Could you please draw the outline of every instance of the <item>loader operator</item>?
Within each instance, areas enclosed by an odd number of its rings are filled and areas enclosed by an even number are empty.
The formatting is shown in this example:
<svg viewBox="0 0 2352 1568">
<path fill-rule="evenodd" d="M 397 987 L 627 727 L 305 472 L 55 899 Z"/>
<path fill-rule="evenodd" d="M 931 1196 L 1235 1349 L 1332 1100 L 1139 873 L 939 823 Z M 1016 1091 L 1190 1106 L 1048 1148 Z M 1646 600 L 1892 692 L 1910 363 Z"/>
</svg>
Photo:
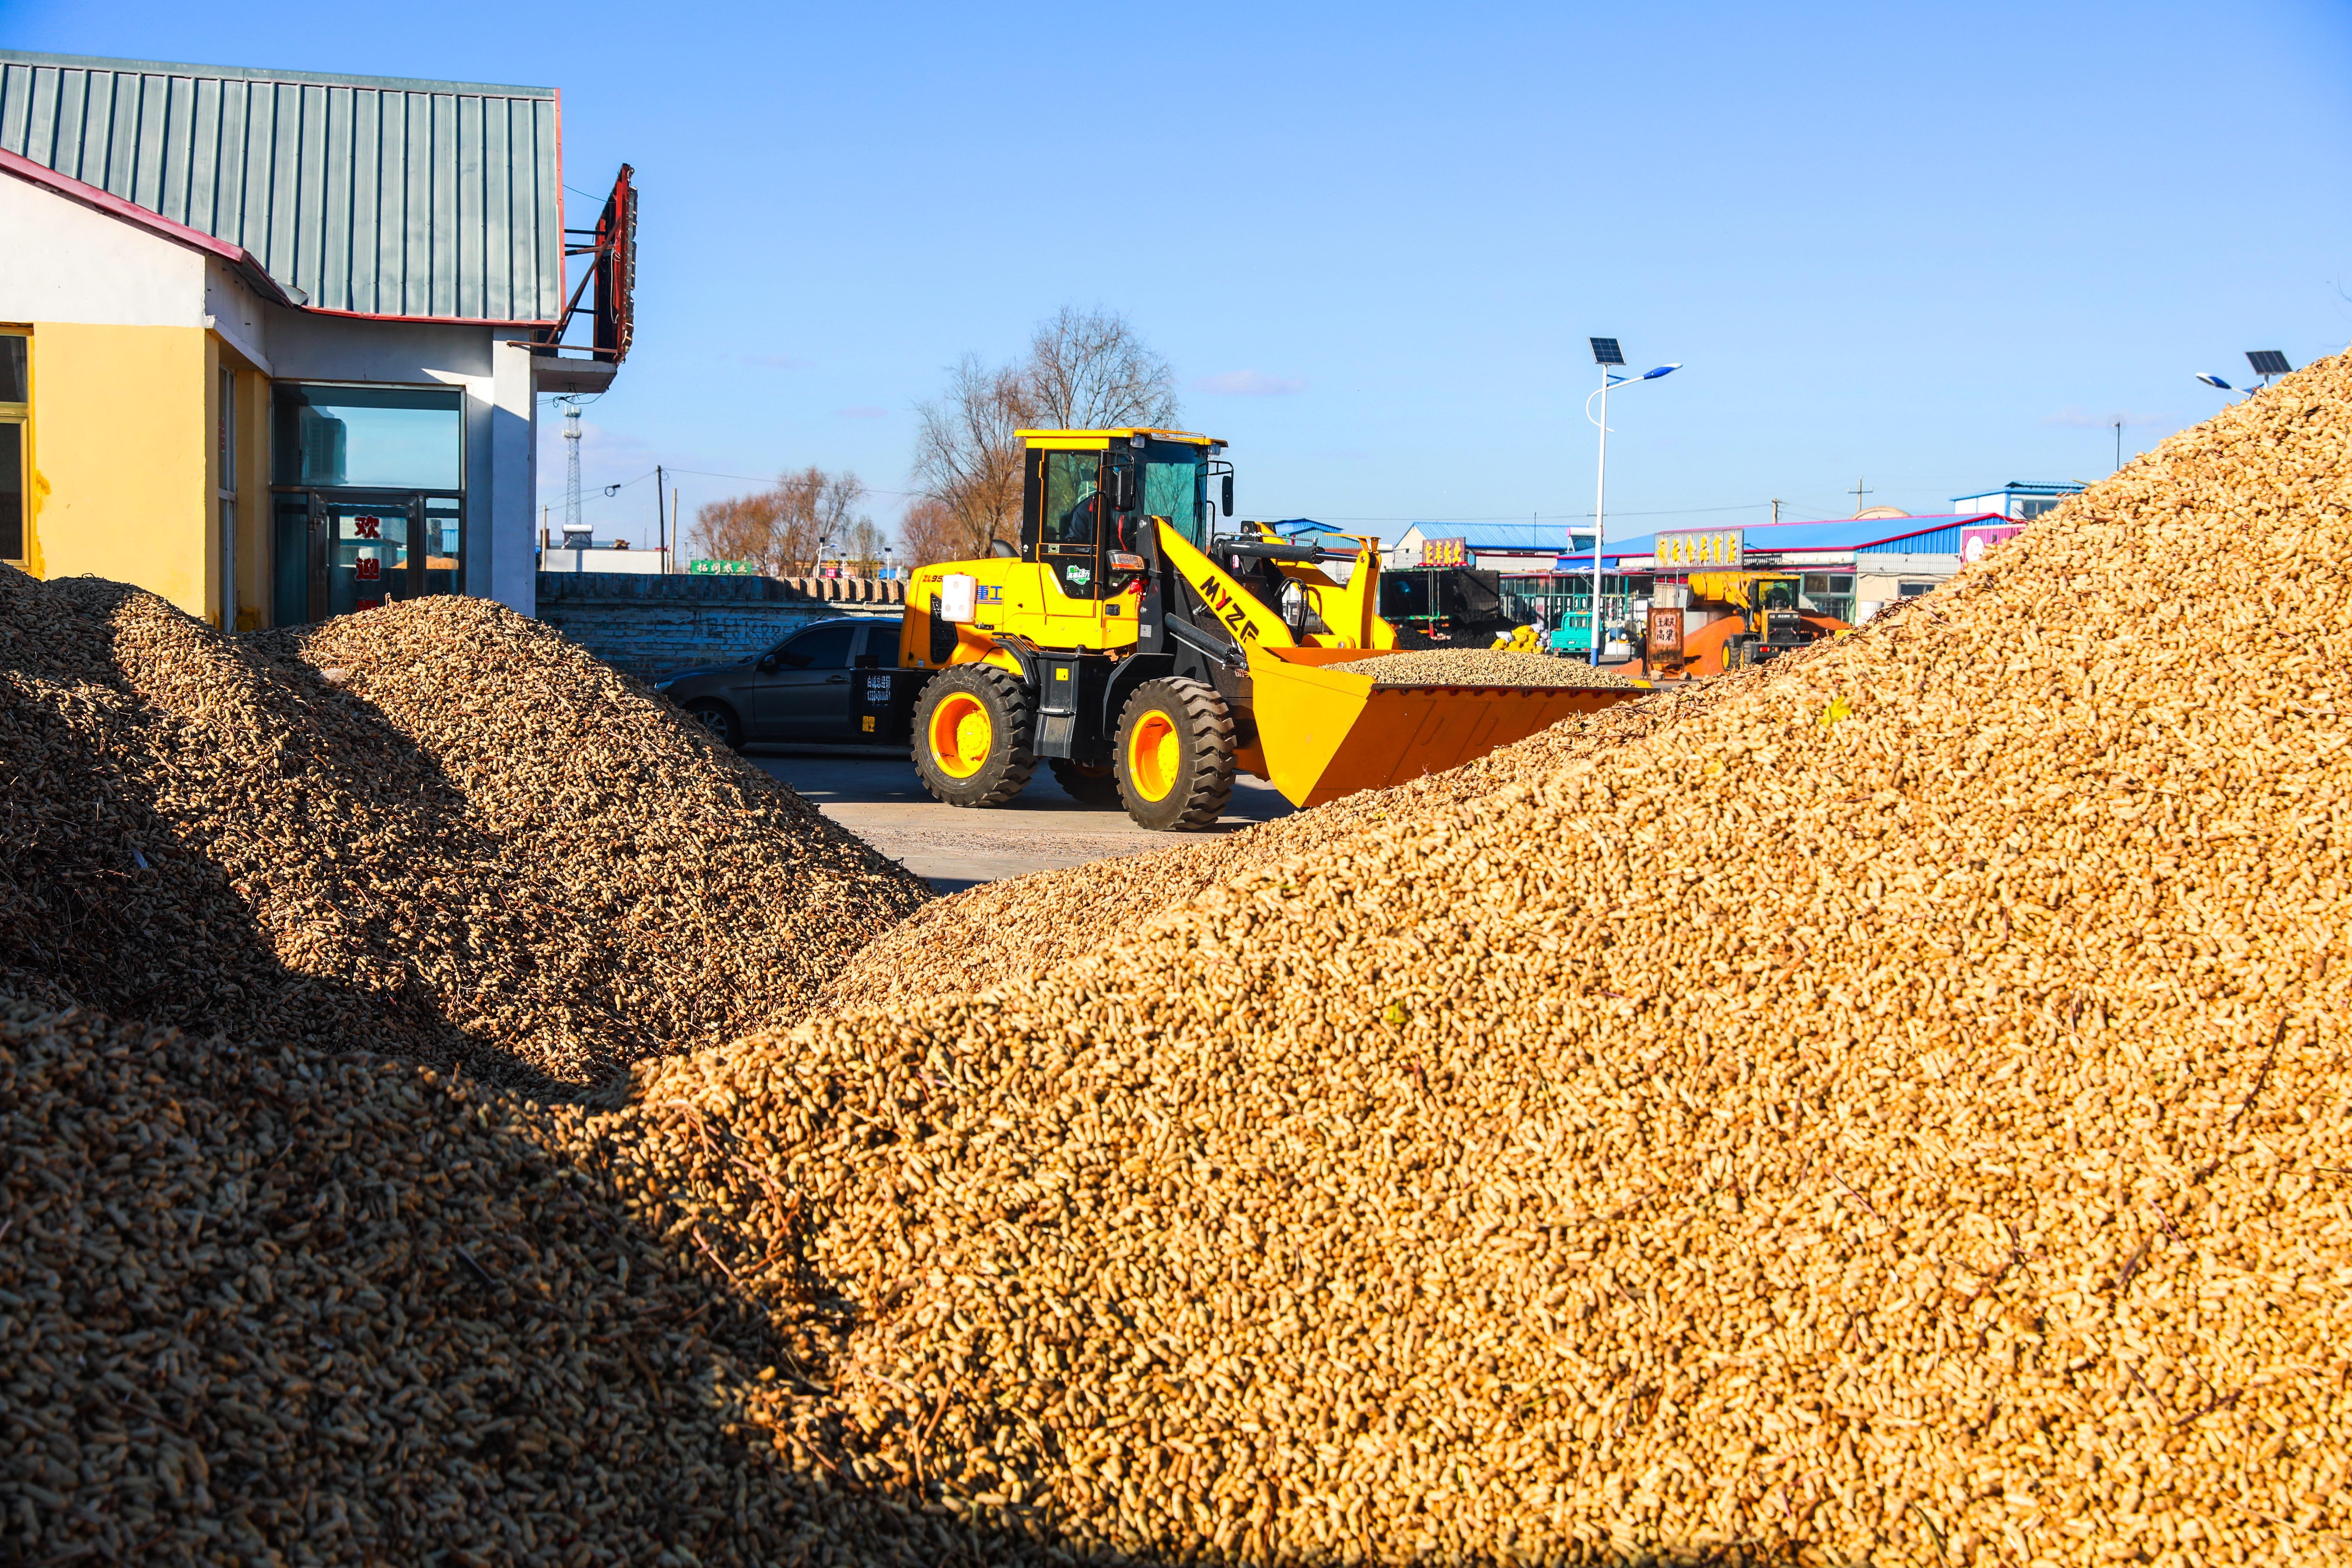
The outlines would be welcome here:
<svg viewBox="0 0 2352 1568">
<path fill-rule="evenodd" d="M 1095 542 L 1099 490 L 1090 482 L 1083 487 L 1080 496 L 1062 515 L 1058 521 L 1055 542 L 1090 546 Z"/>
</svg>

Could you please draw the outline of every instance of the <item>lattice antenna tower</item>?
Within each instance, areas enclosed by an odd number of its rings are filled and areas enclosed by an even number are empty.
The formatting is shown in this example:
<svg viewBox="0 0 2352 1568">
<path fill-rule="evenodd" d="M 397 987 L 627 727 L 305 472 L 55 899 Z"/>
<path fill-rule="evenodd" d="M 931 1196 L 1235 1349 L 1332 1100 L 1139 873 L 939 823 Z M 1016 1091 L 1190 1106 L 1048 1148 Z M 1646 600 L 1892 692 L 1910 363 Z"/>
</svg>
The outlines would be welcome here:
<svg viewBox="0 0 2352 1568">
<path fill-rule="evenodd" d="M 581 407 L 576 398 L 562 398 L 565 406 L 563 437 L 567 445 L 567 474 L 564 517 L 564 527 L 567 531 L 574 531 L 582 527 L 581 424 Z"/>
</svg>

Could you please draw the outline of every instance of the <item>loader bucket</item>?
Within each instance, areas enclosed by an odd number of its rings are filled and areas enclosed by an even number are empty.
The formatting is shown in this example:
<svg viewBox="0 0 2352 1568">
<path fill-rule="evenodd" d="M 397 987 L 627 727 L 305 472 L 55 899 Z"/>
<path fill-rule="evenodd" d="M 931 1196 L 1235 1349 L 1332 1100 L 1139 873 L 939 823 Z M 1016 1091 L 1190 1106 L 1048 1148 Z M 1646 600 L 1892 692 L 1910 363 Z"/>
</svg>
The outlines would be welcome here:
<svg viewBox="0 0 2352 1568">
<path fill-rule="evenodd" d="M 1238 753 L 1241 764 L 1267 780 L 1297 807 L 1313 806 L 1364 789 L 1387 787 L 1461 764 L 1537 732 L 1560 720 L 1650 694 L 1646 689 L 1499 686 L 1377 686 L 1364 670 L 1365 649 L 1270 647 L 1253 644 L 1248 649 L 1256 743 Z"/>
</svg>

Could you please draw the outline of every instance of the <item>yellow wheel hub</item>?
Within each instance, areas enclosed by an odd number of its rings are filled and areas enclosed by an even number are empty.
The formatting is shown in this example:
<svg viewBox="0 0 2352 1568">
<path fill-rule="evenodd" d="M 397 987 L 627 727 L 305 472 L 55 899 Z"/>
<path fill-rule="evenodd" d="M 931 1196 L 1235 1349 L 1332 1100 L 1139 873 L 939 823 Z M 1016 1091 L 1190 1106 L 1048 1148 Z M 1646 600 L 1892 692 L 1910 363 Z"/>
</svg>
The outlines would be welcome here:
<svg viewBox="0 0 2352 1568">
<path fill-rule="evenodd" d="M 942 772 L 954 778 L 968 778 L 979 772 L 988 760 L 993 742 L 993 725 L 985 705 L 971 694 L 960 692 L 946 697 L 933 710 L 929 726 L 929 744 L 934 761 Z"/>
<path fill-rule="evenodd" d="M 1178 726 L 1167 713 L 1155 710 L 1144 714 L 1130 732 L 1126 759 L 1129 783 L 1143 798 L 1155 802 L 1166 798 L 1176 786 L 1181 765 L 1182 744 Z"/>
</svg>

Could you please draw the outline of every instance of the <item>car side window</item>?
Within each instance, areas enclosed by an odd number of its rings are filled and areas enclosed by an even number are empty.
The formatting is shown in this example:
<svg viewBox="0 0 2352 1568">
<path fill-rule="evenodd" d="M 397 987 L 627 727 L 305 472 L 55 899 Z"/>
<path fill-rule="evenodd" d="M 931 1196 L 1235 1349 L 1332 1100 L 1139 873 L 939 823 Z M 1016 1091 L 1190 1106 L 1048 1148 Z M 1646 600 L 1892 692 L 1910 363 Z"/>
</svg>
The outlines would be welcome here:
<svg viewBox="0 0 2352 1568">
<path fill-rule="evenodd" d="M 850 668 L 852 647 L 856 635 L 862 628 L 851 623 L 838 623 L 813 628 L 788 640 L 778 652 L 778 663 L 782 668 L 830 670 Z"/>
</svg>

